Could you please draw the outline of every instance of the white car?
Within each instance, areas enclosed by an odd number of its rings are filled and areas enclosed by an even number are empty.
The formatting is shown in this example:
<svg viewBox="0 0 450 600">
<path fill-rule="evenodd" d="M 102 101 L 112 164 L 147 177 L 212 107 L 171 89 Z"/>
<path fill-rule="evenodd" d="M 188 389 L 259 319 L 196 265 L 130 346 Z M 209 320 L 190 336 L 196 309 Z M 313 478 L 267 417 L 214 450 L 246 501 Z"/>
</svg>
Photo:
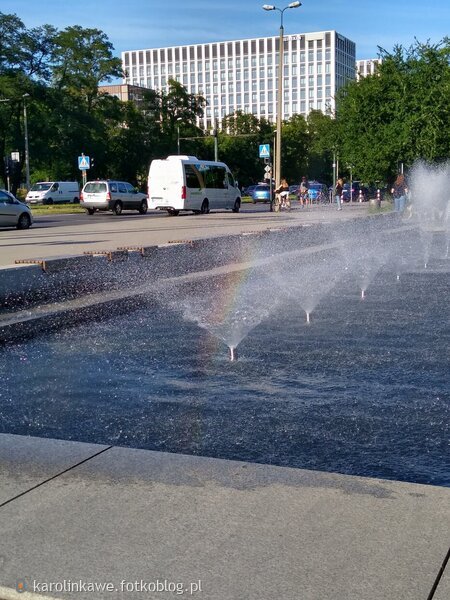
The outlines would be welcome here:
<svg viewBox="0 0 450 600">
<path fill-rule="evenodd" d="M 130 183 L 121 181 L 111 180 L 98 180 L 94 181 L 88 181 L 84 186 L 80 196 L 80 200 L 81 206 L 85 208 L 88 214 L 93 215 L 95 211 L 111 211 L 116 215 L 120 215 L 123 210 L 136 210 L 141 214 L 145 214 L 148 208 L 147 201 L 147 195 L 136 190 Z"/>
<path fill-rule="evenodd" d="M 0 227 L 15 227 L 18 229 L 27 229 L 33 224 L 33 218 L 30 208 L 25 204 L 21 202 L 11 193 L 5 190 L 0 190 Z"/>
</svg>

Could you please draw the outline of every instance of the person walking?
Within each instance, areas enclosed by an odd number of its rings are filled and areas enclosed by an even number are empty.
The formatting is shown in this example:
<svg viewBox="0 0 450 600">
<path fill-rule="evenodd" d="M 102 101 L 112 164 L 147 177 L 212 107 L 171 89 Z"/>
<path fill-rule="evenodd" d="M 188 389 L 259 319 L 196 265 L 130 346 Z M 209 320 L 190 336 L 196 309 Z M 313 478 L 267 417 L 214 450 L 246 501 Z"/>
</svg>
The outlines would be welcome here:
<svg viewBox="0 0 450 600">
<path fill-rule="evenodd" d="M 394 202 L 394 211 L 400 213 L 400 214 L 404 212 L 406 203 L 406 195 L 408 191 L 406 184 L 405 178 L 403 174 L 399 174 L 397 177 L 391 190 L 393 196 Z"/>
<path fill-rule="evenodd" d="M 299 199 L 302 207 L 308 204 L 308 200 L 309 198 L 308 194 L 309 190 L 309 183 L 306 177 L 307 176 L 303 176 L 300 184 L 299 191 Z"/>
<path fill-rule="evenodd" d="M 335 200 L 337 204 L 337 210 L 342 210 L 342 196 L 344 183 L 342 178 L 339 178 L 336 184 L 335 189 Z"/>
</svg>

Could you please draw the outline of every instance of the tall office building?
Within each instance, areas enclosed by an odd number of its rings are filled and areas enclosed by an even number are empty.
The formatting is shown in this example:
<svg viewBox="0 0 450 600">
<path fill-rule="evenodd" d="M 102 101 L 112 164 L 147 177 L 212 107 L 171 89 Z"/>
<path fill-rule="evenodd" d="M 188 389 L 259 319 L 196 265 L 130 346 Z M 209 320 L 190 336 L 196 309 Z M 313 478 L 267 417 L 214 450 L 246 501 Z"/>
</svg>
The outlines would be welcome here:
<svg viewBox="0 0 450 600">
<path fill-rule="evenodd" d="M 356 60 L 356 75 L 358 82 L 362 78 L 376 73 L 379 65 L 382 61 L 382 59 L 378 58 L 376 59 L 372 59 Z"/>
<path fill-rule="evenodd" d="M 276 121 L 279 53 L 279 36 L 270 37 L 129 51 L 122 52 L 123 69 L 126 75 L 123 83 L 166 91 L 169 78 L 175 79 L 184 85 L 189 93 L 202 95 L 207 102 L 203 117 L 198 124 L 205 129 L 211 129 L 216 118 L 219 122 L 223 117 L 238 110 L 271 120 Z M 334 113 L 336 91 L 349 80 L 355 78 L 355 43 L 334 31 L 325 31 L 284 36 L 283 61 L 283 118 L 287 119 L 295 114 L 307 115 L 313 109 Z"/>
</svg>

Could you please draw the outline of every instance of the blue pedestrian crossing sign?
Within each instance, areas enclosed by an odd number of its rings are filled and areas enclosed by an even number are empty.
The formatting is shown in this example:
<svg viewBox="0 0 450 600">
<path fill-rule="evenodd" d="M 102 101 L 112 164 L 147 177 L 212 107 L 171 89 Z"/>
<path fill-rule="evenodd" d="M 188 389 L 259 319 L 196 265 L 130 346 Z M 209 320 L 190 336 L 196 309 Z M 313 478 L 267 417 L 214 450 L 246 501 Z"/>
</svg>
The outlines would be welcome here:
<svg viewBox="0 0 450 600">
<path fill-rule="evenodd" d="M 78 168 L 81 170 L 86 170 L 90 168 L 90 157 L 83 154 L 84 155 L 79 156 L 78 159 Z"/>
<path fill-rule="evenodd" d="M 270 158 L 270 144 L 261 144 L 263 145 L 259 145 L 259 157 L 262 158 Z"/>
</svg>

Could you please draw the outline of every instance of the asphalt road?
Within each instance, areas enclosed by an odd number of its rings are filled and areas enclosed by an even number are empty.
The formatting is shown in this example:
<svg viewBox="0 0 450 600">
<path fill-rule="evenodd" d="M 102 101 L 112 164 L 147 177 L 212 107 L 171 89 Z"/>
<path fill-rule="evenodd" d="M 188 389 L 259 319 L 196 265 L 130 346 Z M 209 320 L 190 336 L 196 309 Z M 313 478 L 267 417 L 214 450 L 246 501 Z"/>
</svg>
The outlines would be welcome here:
<svg viewBox="0 0 450 600">
<path fill-rule="evenodd" d="M 368 210 L 368 204 L 345 205 L 344 210 L 338 212 L 334 206 L 316 206 L 305 208 L 294 205 L 291 212 L 271 213 L 267 204 L 244 205 L 240 213 L 235 214 L 230 211 L 215 212 L 205 215 L 182 214 L 176 217 L 168 217 L 165 212 L 153 211 L 141 216 L 136 212 L 127 213 L 118 217 L 110 213 L 97 213 L 92 216 L 85 214 L 37 216 L 33 226 L 30 230 L 0 229 L 0 267 L 14 264 L 16 260 L 21 260 L 73 255 L 79 255 L 86 251 L 97 251 L 113 250 L 125 246 L 146 246 L 163 244 L 175 240 L 185 240 L 262 230 L 275 227 L 284 227 L 354 218 L 366 215 Z"/>
</svg>

